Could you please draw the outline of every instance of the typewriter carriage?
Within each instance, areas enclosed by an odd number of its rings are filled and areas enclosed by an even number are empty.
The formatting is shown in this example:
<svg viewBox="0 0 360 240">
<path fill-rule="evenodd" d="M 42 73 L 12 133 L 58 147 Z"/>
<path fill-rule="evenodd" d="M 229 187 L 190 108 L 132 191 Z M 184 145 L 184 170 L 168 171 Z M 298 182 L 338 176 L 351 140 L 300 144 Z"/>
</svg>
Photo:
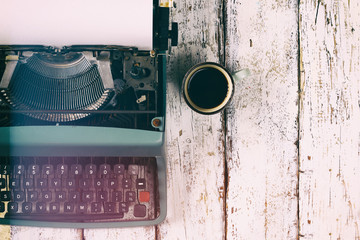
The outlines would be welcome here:
<svg viewBox="0 0 360 240">
<path fill-rule="evenodd" d="M 5 125 L 51 125 L 55 124 L 121 127 L 139 129 L 154 130 L 151 124 L 152 118 L 161 117 L 163 113 L 162 100 L 164 82 L 163 81 L 162 70 L 158 67 L 159 61 L 163 61 L 162 56 L 150 56 L 150 52 L 112 49 L 105 47 L 90 51 L 71 51 L 67 48 L 65 52 L 50 52 L 46 51 L 40 52 L 17 51 L 17 49 L 5 52 L 6 56 L 2 62 L 2 80 L 0 84 L 0 105 L 3 115 L 1 123 Z M 143 120 L 144 116 L 151 119 L 144 125 Z M 130 123 L 140 123 L 135 125 Z"/>
</svg>

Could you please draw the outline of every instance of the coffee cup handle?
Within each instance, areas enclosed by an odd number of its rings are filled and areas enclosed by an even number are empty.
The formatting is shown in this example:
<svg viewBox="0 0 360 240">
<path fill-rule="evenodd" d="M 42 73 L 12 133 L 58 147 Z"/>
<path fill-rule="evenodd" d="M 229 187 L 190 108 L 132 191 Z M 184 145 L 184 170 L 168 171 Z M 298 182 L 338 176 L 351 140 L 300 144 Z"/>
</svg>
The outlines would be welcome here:
<svg viewBox="0 0 360 240">
<path fill-rule="evenodd" d="M 243 68 L 245 69 L 242 69 L 231 74 L 232 76 L 235 81 L 239 81 L 251 75 L 251 73 L 249 69 L 247 68 Z"/>
</svg>

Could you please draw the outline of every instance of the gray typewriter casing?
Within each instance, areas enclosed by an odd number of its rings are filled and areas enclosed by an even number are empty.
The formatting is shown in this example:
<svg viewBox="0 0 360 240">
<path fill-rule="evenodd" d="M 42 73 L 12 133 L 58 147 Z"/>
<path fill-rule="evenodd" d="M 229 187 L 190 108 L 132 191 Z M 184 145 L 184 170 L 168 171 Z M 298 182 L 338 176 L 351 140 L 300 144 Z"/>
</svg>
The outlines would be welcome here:
<svg viewBox="0 0 360 240">
<path fill-rule="evenodd" d="M 135 79 L 125 83 L 136 90 L 145 92 L 148 90 L 154 92 L 153 81 L 157 84 L 155 92 L 156 108 L 142 110 L 145 114 L 147 110 L 151 116 L 149 120 L 152 126 L 136 128 L 137 127 L 91 126 L 84 124 L 77 125 L 60 123 L 56 119 L 47 124 L 19 124 L 15 126 L 5 124 L 0 127 L 0 156 L 95 156 L 156 157 L 157 166 L 160 212 L 156 220 L 146 221 L 116 222 L 89 222 L 83 223 L 34 221 L 22 220 L 0 219 L 0 224 L 51 227 L 82 228 L 100 228 L 141 226 L 158 224 L 166 218 L 166 169 L 165 146 L 165 114 L 166 84 L 166 58 L 165 53 L 168 47 L 168 38 L 172 36 L 172 45 L 176 45 L 177 31 L 174 24 L 171 32 L 169 28 L 169 8 L 158 8 L 158 1 L 154 0 L 154 50 L 150 52 L 133 47 L 113 46 L 68 46 L 62 49 L 57 49 L 47 46 L 0 46 L 0 62 L 3 68 L 0 85 L 0 96 L 2 93 L 2 104 L 8 106 L 10 102 L 4 94 L 7 87 L 6 78 L 12 78 L 5 75 L 13 72 L 14 68 L 9 70 L 7 65 L 14 61 L 22 60 L 22 56 L 29 52 L 49 54 L 60 54 L 74 52 L 92 53 L 95 59 L 99 60 L 104 52 L 106 56 L 113 56 L 106 61 L 113 61 L 119 53 L 122 59 L 132 60 L 141 59 L 154 59 L 153 67 L 157 69 L 147 77 L 153 79 L 140 84 Z M 91 115 L 95 110 L 44 110 L 46 111 L 13 108 L 9 109 L 0 108 L 0 114 L 11 116 L 38 114 L 42 113 L 48 116 L 58 116 L 65 114 Z M 123 77 L 129 78 L 129 73 L 131 66 L 127 66 L 124 60 L 122 64 L 124 68 Z M 136 111 L 120 109 L 117 113 L 122 114 L 136 114 Z M 106 114 L 106 109 L 98 109 Z M 39 120 L 44 123 L 44 118 Z M 109 83 L 115 89 L 114 84 Z"/>
</svg>

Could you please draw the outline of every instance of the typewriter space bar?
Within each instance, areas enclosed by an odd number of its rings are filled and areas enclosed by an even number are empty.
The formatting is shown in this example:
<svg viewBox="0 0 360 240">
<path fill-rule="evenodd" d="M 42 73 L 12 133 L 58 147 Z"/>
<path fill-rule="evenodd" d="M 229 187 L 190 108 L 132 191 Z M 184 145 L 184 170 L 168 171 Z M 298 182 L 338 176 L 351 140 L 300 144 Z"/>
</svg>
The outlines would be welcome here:
<svg viewBox="0 0 360 240">
<path fill-rule="evenodd" d="M 115 220 L 120 221 L 123 217 L 124 219 L 124 214 L 122 213 L 118 213 L 116 214 L 79 214 L 75 215 L 65 214 L 10 214 L 12 215 L 7 214 L 6 213 L 5 218 L 9 219 L 24 220 L 47 221 L 62 222 L 99 222 L 99 221 L 103 222 L 108 220 L 109 221 L 113 221 Z"/>
</svg>

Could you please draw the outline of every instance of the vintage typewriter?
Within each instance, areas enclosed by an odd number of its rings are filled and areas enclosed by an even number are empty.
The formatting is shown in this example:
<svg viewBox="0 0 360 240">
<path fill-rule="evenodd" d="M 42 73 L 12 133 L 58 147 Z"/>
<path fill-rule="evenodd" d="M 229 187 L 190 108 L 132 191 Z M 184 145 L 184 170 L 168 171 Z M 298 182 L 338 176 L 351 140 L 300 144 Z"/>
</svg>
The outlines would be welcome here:
<svg viewBox="0 0 360 240">
<path fill-rule="evenodd" d="M 164 152 L 166 65 L 166 51 L 170 45 L 177 45 L 177 23 L 169 24 L 169 1 L 153 0 L 151 4 L 152 26 L 152 48 L 144 50 L 135 46 L 127 46 L 112 44 L 77 44 L 58 47 L 49 45 L 5 44 L 0 46 L 0 224 L 54 227 L 90 228 L 95 227 L 123 227 L 159 224 L 166 216 L 166 164 Z M 141 9 L 142 5 L 136 5 L 131 11 Z M 134 4 L 150 1 L 136 0 Z M 135 17 L 140 21 L 142 16 Z M 126 35 L 126 31 L 119 34 Z"/>
</svg>

